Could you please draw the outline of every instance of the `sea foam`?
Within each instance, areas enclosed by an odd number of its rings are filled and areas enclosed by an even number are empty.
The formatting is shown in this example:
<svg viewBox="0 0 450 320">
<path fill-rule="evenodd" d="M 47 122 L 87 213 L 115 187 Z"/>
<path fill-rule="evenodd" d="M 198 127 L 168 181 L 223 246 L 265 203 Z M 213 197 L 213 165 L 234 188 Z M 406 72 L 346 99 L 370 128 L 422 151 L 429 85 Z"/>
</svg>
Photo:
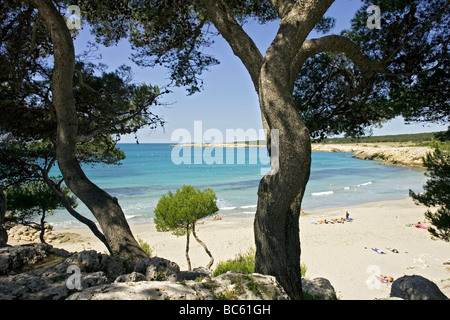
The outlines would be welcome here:
<svg viewBox="0 0 450 320">
<path fill-rule="evenodd" d="M 323 191 L 325 192 L 321 192 L 311 193 L 312 196 L 317 196 L 330 195 L 335 193 L 332 191 Z"/>
</svg>

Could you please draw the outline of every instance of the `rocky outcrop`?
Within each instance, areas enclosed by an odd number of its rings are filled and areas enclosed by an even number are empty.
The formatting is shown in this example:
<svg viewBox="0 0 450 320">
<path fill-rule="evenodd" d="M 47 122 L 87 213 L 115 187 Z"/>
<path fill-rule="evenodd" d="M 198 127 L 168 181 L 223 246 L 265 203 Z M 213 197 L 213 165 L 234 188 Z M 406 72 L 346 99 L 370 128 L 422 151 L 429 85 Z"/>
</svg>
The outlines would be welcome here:
<svg viewBox="0 0 450 320">
<path fill-rule="evenodd" d="M 404 276 L 395 280 L 392 284 L 391 290 L 390 297 L 400 298 L 406 300 L 448 300 L 448 298 L 444 295 L 436 284 L 425 278 L 416 274 L 411 276 Z"/>
<path fill-rule="evenodd" d="M 8 237 L 11 242 L 20 243 L 27 242 L 40 243 L 40 233 L 41 231 L 33 227 L 20 224 L 16 224 L 8 226 L 7 231 Z M 71 234 L 70 237 L 64 233 L 53 232 L 53 226 L 47 223 L 45 226 L 44 240 L 49 244 L 57 244 L 67 242 L 70 238 L 71 242 L 76 237 L 75 234 Z"/>
<path fill-rule="evenodd" d="M 119 300 L 158 299 L 251 299 L 288 299 L 287 295 L 274 277 L 260 274 L 245 274 L 234 271 L 215 277 L 205 268 L 197 268 L 190 272 L 180 270 L 178 264 L 159 257 L 145 258 L 136 264 L 109 256 L 92 250 L 73 253 L 44 244 L 34 243 L 25 245 L 5 247 L 0 249 L 0 300 L 59 300 L 63 299 L 84 300 L 115 299 Z M 327 280 L 321 278 L 312 280 L 303 279 L 304 289 L 310 297 L 317 299 L 334 299 L 336 295 L 332 286 Z"/>
<path fill-rule="evenodd" d="M 383 161 L 384 164 L 393 165 L 410 166 L 423 167 L 423 159 L 431 149 L 427 147 L 405 147 L 383 146 L 364 144 L 366 145 L 341 144 L 343 145 L 335 144 L 313 144 L 312 149 L 313 151 L 332 152 L 342 152 L 353 153 L 353 157 L 365 160 L 372 160 Z"/>
<path fill-rule="evenodd" d="M 302 278 L 302 288 L 304 293 L 305 299 L 324 300 L 337 300 L 336 292 L 334 288 L 328 280 L 324 278 L 318 278 L 312 279 Z"/>
<path fill-rule="evenodd" d="M 74 294 L 67 299 L 71 300 L 209 300 L 220 299 L 243 300 L 285 300 L 289 298 L 274 277 L 257 274 L 244 274 L 234 271 L 230 271 L 217 277 L 208 277 L 198 281 L 189 280 L 180 282 L 166 281 L 119 282 L 90 288 Z"/>
<path fill-rule="evenodd" d="M 155 257 L 151 258 L 145 258 L 135 265 L 134 270 L 135 272 L 143 274 L 145 276 L 145 280 L 150 281 L 168 281 L 175 282 L 180 280 L 180 270 L 179 266 L 175 263 L 166 259 Z"/>
<path fill-rule="evenodd" d="M 0 248 L 0 300 L 56 300 L 65 299 L 71 294 L 89 287 L 112 282 L 121 274 L 126 274 L 132 270 L 127 261 L 120 260 L 105 254 L 101 254 L 94 251 L 85 251 L 77 253 L 70 253 L 61 249 L 57 249 L 45 244 L 29 244 L 17 246 Z M 68 285 L 68 279 L 73 276 L 79 276 L 79 288 Z M 74 268 L 79 271 L 79 275 L 71 273 Z"/>
</svg>

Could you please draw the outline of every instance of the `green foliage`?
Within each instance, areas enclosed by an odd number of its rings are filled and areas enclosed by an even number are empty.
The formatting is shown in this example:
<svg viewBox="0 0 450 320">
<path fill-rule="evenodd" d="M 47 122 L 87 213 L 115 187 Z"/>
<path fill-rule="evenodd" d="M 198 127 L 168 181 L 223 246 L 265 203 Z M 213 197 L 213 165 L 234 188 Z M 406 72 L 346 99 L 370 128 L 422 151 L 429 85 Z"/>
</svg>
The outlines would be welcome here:
<svg viewBox="0 0 450 320">
<path fill-rule="evenodd" d="M 368 15 L 365 9 L 374 2 L 367 0 L 355 16 L 350 30 L 343 31 L 341 35 L 350 39 L 360 47 L 362 52 L 373 61 L 380 61 L 383 67 L 376 71 L 366 70 L 364 66 L 357 65 L 345 54 L 333 52 L 321 53 L 306 61 L 295 84 L 294 99 L 299 111 L 313 138 L 323 139 L 327 137 L 344 133 L 346 136 L 357 137 L 365 135 L 368 127 L 381 124 L 398 116 L 403 116 L 408 122 L 425 121 L 447 123 L 450 118 L 448 97 L 450 93 L 450 58 L 448 54 L 450 31 L 447 25 L 450 18 L 449 3 L 443 0 L 419 1 L 401 0 L 383 1 L 378 4 L 381 10 L 381 29 L 370 29 L 366 26 Z"/>
<path fill-rule="evenodd" d="M 54 158 L 54 145 L 56 141 L 56 117 L 52 100 L 51 87 L 53 62 L 52 58 L 53 50 L 49 32 L 33 6 L 25 1 L 10 0 L 0 3 L 0 25 L 2 30 L 9 30 L 0 34 L 0 105 L 1 114 L 0 121 L 0 137 L 9 137 L 20 143 L 30 152 L 30 146 L 24 146 L 29 143 L 44 142 L 46 152 L 39 154 L 40 160 Z M 112 72 L 107 72 L 104 64 L 94 64 L 91 60 L 100 58 L 95 56 L 96 45 L 88 44 L 88 51 L 77 56 L 73 80 L 73 90 L 78 116 L 78 133 L 80 140 L 77 151 L 77 156 L 80 162 L 96 163 L 100 162 L 109 164 L 116 163 L 124 158 L 124 154 L 115 145 L 121 135 L 134 134 L 143 127 L 153 128 L 164 125 L 164 121 L 152 112 L 152 107 L 157 104 L 157 98 L 162 94 L 157 86 L 133 83 L 131 67 L 121 66 Z M 54 1 L 57 8 L 64 12 L 69 3 L 65 1 Z"/>
<path fill-rule="evenodd" d="M 169 191 L 167 195 L 163 195 L 156 206 L 155 213 L 155 217 L 154 221 L 156 225 L 156 229 L 161 232 L 172 231 L 174 235 L 180 236 L 185 235 L 187 226 L 192 226 L 198 220 L 214 214 L 219 210 L 216 204 L 216 196 L 214 192 L 211 188 L 207 188 L 202 191 L 191 186 L 184 185 L 181 190 L 179 189 L 174 193 Z"/>
<path fill-rule="evenodd" d="M 255 249 L 251 247 L 247 252 L 238 254 L 234 259 L 230 259 L 225 261 L 220 261 L 217 265 L 214 271 L 214 276 L 220 275 L 232 270 L 241 271 L 247 274 L 254 273 L 255 267 Z"/>
<path fill-rule="evenodd" d="M 218 35 L 212 25 L 201 1 L 195 0 L 151 0 L 147 1 L 131 0 L 119 0 L 115 1 L 103 0 L 79 0 L 75 2 L 80 6 L 97 39 L 105 45 L 114 45 L 123 38 L 128 38 L 134 50 L 132 58 L 138 65 L 147 67 L 164 66 L 169 70 L 171 85 L 185 87 L 189 94 L 193 94 L 201 90 L 203 86 L 203 81 L 200 77 L 202 73 L 210 67 L 219 63 L 217 59 L 205 52 L 204 48 L 210 47 L 213 43 L 213 37 Z M 230 0 L 225 2 L 238 22 L 242 24 L 251 19 L 262 23 L 279 18 L 269 0 L 252 0 L 248 1 Z M 321 27 L 325 28 L 331 24 L 327 21 Z"/>
<path fill-rule="evenodd" d="M 256 252 L 254 248 L 250 248 L 247 252 L 238 254 L 235 258 L 224 261 L 220 261 L 217 265 L 214 271 L 214 276 L 218 276 L 232 270 L 240 271 L 246 274 L 250 274 L 255 272 L 255 254 Z M 301 264 L 300 269 L 301 273 L 301 277 L 305 276 L 307 268 L 304 264 Z"/>
<path fill-rule="evenodd" d="M 436 150 L 432 153 L 428 153 L 424 160 L 424 165 L 427 169 L 426 174 L 429 178 L 424 186 L 425 193 L 417 194 L 410 190 L 410 195 L 417 204 L 422 204 L 428 207 L 436 207 L 437 209 L 434 214 L 430 209 L 425 214 L 425 216 L 430 219 L 431 223 L 434 227 L 429 228 L 430 233 L 435 237 L 439 238 L 446 241 L 450 241 L 450 151 L 439 148 L 439 143 L 435 143 Z"/>
<path fill-rule="evenodd" d="M 32 218 L 38 215 L 44 215 L 47 213 L 51 213 L 51 210 L 57 209 L 63 207 L 61 200 L 48 186 L 43 180 L 36 182 L 31 182 L 21 185 L 15 185 L 10 187 L 6 190 L 7 208 L 11 211 L 13 219 L 24 224 L 28 224 Z M 76 207 L 76 198 L 72 196 L 69 189 L 62 187 L 62 191 L 73 207 Z"/>
<path fill-rule="evenodd" d="M 149 244 L 145 241 L 139 237 L 137 237 L 137 242 L 138 240 L 139 245 L 143 251 L 148 255 L 146 256 L 152 257 L 153 255 L 153 251 Z"/>
<path fill-rule="evenodd" d="M 435 132 L 433 133 L 404 134 L 396 135 L 370 136 L 354 138 L 349 137 L 345 138 L 327 138 L 319 142 L 323 143 L 335 144 L 356 143 L 380 143 L 387 142 L 408 143 L 412 143 L 416 145 L 430 145 L 434 138 L 443 133 L 441 132 Z"/>
</svg>

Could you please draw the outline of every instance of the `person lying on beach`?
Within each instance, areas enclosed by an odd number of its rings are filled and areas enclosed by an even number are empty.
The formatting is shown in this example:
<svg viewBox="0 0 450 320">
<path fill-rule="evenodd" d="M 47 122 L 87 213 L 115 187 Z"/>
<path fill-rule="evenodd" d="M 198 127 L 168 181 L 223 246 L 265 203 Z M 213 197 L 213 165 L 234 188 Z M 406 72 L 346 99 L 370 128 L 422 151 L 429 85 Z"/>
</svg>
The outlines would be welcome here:
<svg viewBox="0 0 450 320">
<path fill-rule="evenodd" d="M 426 226 L 422 225 L 422 224 L 420 221 L 416 224 L 413 225 L 417 228 L 428 229 Z"/>
<path fill-rule="evenodd" d="M 376 248 L 371 248 L 372 250 L 380 254 L 384 254 L 386 253 L 381 250 Z"/>
<path fill-rule="evenodd" d="M 380 281 L 381 282 L 385 284 L 390 284 L 394 281 L 393 277 L 389 276 L 379 275 L 378 278 Z"/>
<path fill-rule="evenodd" d="M 346 221 L 351 222 L 352 220 L 350 217 L 349 220 L 345 220 L 342 216 L 340 219 L 337 218 L 329 220 L 330 219 L 324 219 L 317 222 L 319 224 L 328 224 L 341 223 L 345 223 Z"/>
</svg>

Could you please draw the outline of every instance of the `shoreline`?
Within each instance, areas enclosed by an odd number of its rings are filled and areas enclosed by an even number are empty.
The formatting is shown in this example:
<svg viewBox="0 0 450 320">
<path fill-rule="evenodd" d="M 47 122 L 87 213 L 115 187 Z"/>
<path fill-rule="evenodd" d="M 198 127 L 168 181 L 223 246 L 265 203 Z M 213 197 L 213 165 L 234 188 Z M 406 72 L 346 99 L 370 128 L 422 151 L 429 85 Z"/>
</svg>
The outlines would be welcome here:
<svg viewBox="0 0 450 320">
<path fill-rule="evenodd" d="M 368 203 L 354 206 L 317 210 L 301 214 L 300 220 L 301 261 L 307 268 L 306 277 L 311 279 L 321 277 L 328 279 L 334 287 L 339 298 L 344 300 L 386 298 L 390 291 L 389 286 L 373 280 L 375 271 L 394 278 L 415 274 L 420 275 L 436 283 L 444 294 L 450 297 L 450 245 L 441 240 L 432 240 L 428 230 L 405 226 L 412 223 L 424 222 L 425 207 L 415 205 L 411 199 L 402 199 Z M 214 268 L 218 262 L 233 258 L 238 254 L 245 252 L 254 246 L 253 219 L 249 217 L 237 218 L 226 217 L 221 220 L 206 219 L 198 223 L 197 235 L 208 247 L 215 259 Z M 154 224 L 129 225 L 135 237 L 149 243 L 154 255 L 176 262 L 183 271 L 187 269 L 185 254 L 185 237 L 177 237 L 169 233 L 157 232 Z M 71 241 L 52 245 L 70 251 L 95 250 L 99 252 L 106 252 L 102 243 L 93 236 L 89 229 L 67 229 L 54 231 L 58 233 L 71 233 L 80 235 L 77 241 Z M 191 241 L 190 256 L 193 267 L 204 266 L 209 262 L 209 257 L 198 243 Z M 315 224 L 318 220 L 345 217 L 345 211 L 349 211 L 352 222 L 329 224 Z M 379 248 L 387 254 L 378 254 L 371 248 Z M 398 253 L 389 252 L 387 247 L 397 249 Z"/>
<path fill-rule="evenodd" d="M 432 149 L 428 147 L 413 146 L 403 143 L 365 143 L 343 144 L 319 144 L 312 144 L 312 151 L 321 152 L 340 152 L 353 153 L 353 157 L 363 160 L 373 160 L 382 161 L 382 164 L 415 167 L 423 167 L 423 159 L 427 153 L 432 151 Z"/>
</svg>

